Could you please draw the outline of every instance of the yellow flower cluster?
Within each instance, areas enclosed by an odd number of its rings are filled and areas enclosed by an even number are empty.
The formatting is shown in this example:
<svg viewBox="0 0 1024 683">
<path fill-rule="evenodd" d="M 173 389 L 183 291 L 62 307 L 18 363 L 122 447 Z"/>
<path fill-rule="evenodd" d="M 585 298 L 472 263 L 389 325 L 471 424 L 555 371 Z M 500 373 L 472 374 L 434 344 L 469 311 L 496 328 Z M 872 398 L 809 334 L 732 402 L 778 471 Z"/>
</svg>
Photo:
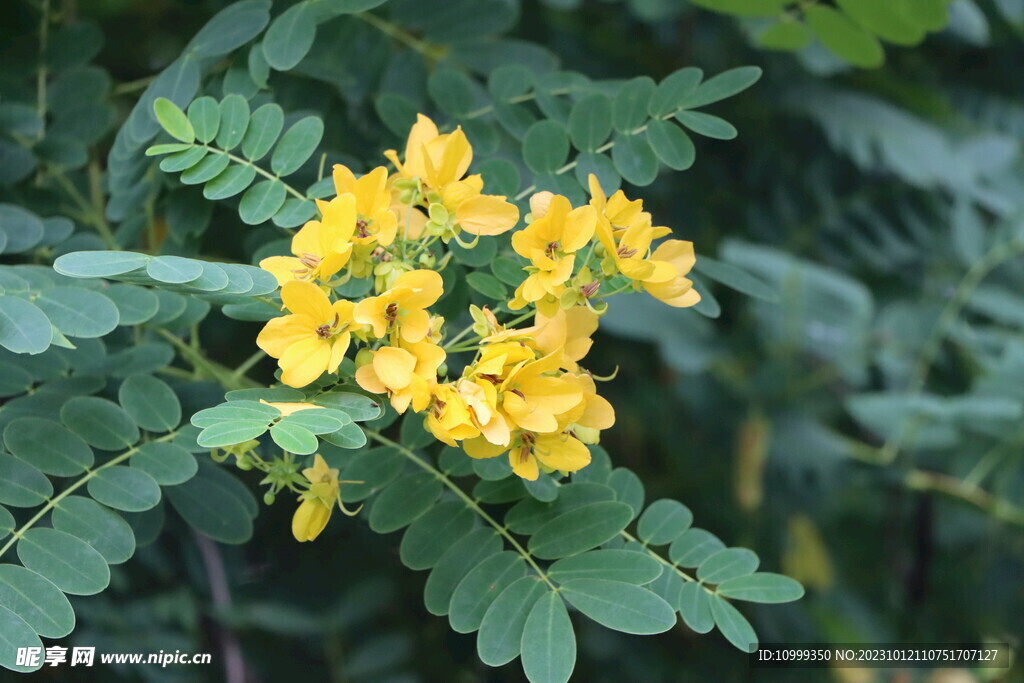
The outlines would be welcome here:
<svg viewBox="0 0 1024 683">
<path fill-rule="evenodd" d="M 671 233 L 668 228 L 655 226 L 640 200 L 630 201 L 620 190 L 608 198 L 595 177 L 590 175 L 590 203 L 574 208 L 566 197 L 542 191 L 532 195 L 526 226 L 511 235 L 511 248 L 528 263 L 506 311 L 526 310 L 516 321 L 533 318 L 531 327 L 505 328 L 490 310 L 471 307 L 474 324 L 445 343 L 443 320 L 429 311 L 445 292 L 441 272 L 449 262 L 440 245 L 453 239 L 471 249 L 480 237 L 504 234 L 519 223 L 519 210 L 503 196 L 485 195 L 480 175 L 467 175 L 474 153 L 462 129 L 443 134 L 422 114 L 412 128 L 402 158 L 392 149 L 384 153 L 397 172 L 378 167 L 359 177 L 343 165 L 334 167 L 335 199 L 318 202 L 320 216 L 294 234 L 290 256 L 269 257 L 260 263 L 279 280 L 284 314 L 267 322 L 256 342 L 279 362 L 282 383 L 301 388 L 338 369 L 351 346 L 357 345 L 355 381 L 366 391 L 387 396 L 397 413 L 424 412 L 425 426 L 440 442 L 461 447 L 474 459 L 507 454 L 515 474 L 532 481 L 543 471 L 577 471 L 591 462 L 587 444 L 597 443 L 600 431 L 614 425 L 614 408 L 596 392 L 595 377 L 581 367 L 609 297 L 624 290 L 645 291 L 673 307 L 691 306 L 701 300 L 687 276 L 695 261 L 692 243 L 668 239 L 652 250 L 654 241 Z M 336 497 L 337 476 L 318 456 L 315 467 L 304 472 L 311 485 L 295 518 L 295 537 L 312 539 L 326 522 L 323 506 Z M 336 298 L 334 289 L 351 279 L 373 277 L 374 293 L 357 302 Z M 447 378 L 447 353 L 474 353 L 458 378 Z M 471 330 L 476 337 L 461 341 Z"/>
</svg>

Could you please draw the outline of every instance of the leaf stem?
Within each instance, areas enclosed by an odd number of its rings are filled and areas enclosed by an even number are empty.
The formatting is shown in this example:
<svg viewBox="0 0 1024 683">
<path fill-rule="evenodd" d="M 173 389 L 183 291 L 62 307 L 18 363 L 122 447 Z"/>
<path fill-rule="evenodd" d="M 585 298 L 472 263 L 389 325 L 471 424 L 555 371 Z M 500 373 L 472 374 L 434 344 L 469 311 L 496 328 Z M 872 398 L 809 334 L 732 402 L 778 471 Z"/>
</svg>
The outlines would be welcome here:
<svg viewBox="0 0 1024 683">
<path fill-rule="evenodd" d="M 30 519 L 18 529 L 12 533 L 11 538 L 0 549 L 1 558 L 12 546 L 48 512 L 57 507 L 60 501 L 84 485 L 98 473 L 105 469 L 119 464 L 128 459 L 147 443 L 156 443 L 170 441 L 177 433 L 177 429 L 161 437 L 135 446 L 94 469 L 87 470 L 84 475 L 55 497 L 48 499 L 45 505 Z"/>
<path fill-rule="evenodd" d="M 424 470 L 431 473 L 443 484 L 460 498 L 482 519 L 494 528 L 534 570 L 545 583 L 554 591 L 559 590 L 545 572 L 536 562 L 530 553 L 511 535 L 507 529 L 482 509 L 475 499 L 466 493 L 442 472 L 401 444 L 386 437 L 375 431 L 363 428 L 367 435 L 378 442 L 396 449 L 408 459 Z"/>
</svg>

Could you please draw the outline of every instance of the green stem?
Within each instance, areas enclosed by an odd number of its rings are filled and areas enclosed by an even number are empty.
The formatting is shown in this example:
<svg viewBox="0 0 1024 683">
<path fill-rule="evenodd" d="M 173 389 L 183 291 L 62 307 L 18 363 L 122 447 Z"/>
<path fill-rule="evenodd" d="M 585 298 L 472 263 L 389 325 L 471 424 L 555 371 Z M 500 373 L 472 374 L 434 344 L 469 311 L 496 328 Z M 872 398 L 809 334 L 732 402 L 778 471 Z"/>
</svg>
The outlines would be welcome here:
<svg viewBox="0 0 1024 683">
<path fill-rule="evenodd" d="M 250 161 L 224 150 L 208 145 L 201 145 L 209 151 L 227 156 L 232 162 L 242 165 L 252 167 L 256 173 L 270 180 L 280 182 L 285 188 L 288 193 L 301 200 L 308 201 L 309 197 L 283 181 L 280 177 L 267 171 Z"/>
<path fill-rule="evenodd" d="M 30 529 L 47 513 L 56 507 L 66 497 L 81 487 L 103 470 L 121 463 L 128 459 L 137 452 L 143 444 L 135 446 L 94 469 L 88 470 L 80 479 L 73 483 L 58 495 L 48 500 L 44 506 L 30 519 L 17 530 L 13 532 L 11 537 L 0 550 L 0 558 Z M 146 443 L 154 443 L 165 442 L 173 439 L 178 432 L 174 431 Z"/>
<path fill-rule="evenodd" d="M 508 531 L 504 526 L 500 524 L 481 508 L 477 501 L 467 494 L 442 472 L 401 444 L 385 437 L 378 432 L 363 428 L 369 437 L 400 452 L 408 459 L 424 470 L 434 475 L 439 481 L 460 498 L 482 519 L 495 529 L 534 570 L 543 581 L 553 590 L 559 590 L 547 574 L 536 562 L 532 556 Z"/>
<path fill-rule="evenodd" d="M 184 358 L 198 370 L 204 373 L 211 379 L 222 385 L 225 389 L 230 390 L 261 387 L 260 384 L 242 377 L 235 377 L 232 370 L 206 358 L 202 353 L 180 338 L 166 330 L 157 328 L 156 332 L 174 346 Z"/>
<path fill-rule="evenodd" d="M 972 484 L 966 483 L 951 475 L 914 469 L 907 473 L 904 480 L 905 485 L 911 490 L 936 492 L 972 505 L 987 513 L 998 520 L 1024 527 L 1024 509 L 994 495 Z"/>
<path fill-rule="evenodd" d="M 261 349 L 254 353 L 240 365 L 235 369 L 231 376 L 236 380 L 244 376 L 246 373 L 266 356 L 265 352 Z"/>
<path fill-rule="evenodd" d="M 376 28 L 398 42 L 402 43 L 433 61 L 439 61 L 443 58 L 445 53 L 444 49 L 420 39 L 394 24 L 374 14 L 367 12 L 363 12 L 353 15 L 357 18 Z"/>
</svg>

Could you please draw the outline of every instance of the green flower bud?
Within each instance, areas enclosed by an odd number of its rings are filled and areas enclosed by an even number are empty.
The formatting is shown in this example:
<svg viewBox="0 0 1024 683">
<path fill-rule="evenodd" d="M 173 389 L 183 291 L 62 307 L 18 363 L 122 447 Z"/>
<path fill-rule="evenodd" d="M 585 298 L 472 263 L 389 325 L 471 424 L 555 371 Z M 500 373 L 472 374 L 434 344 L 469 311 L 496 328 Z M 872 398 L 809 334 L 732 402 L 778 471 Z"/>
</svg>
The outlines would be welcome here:
<svg viewBox="0 0 1024 683">
<path fill-rule="evenodd" d="M 447 364 L 442 362 L 437 369 L 437 373 L 438 377 L 443 377 L 447 376 L 448 368 Z"/>
<path fill-rule="evenodd" d="M 275 494 L 271 491 L 267 491 L 263 498 L 265 504 L 269 506 L 275 502 L 276 498 Z"/>
<path fill-rule="evenodd" d="M 372 362 L 373 356 L 372 352 L 368 348 L 363 348 L 358 351 L 355 358 L 355 364 L 357 368 L 362 367 Z"/>
</svg>

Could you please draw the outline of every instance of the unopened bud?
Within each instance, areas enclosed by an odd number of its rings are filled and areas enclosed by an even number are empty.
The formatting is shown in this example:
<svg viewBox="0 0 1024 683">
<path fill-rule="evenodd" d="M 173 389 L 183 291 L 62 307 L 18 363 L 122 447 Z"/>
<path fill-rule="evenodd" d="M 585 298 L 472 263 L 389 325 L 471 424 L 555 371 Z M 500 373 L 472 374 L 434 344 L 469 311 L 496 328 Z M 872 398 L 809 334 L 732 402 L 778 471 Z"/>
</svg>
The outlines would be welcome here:
<svg viewBox="0 0 1024 683">
<path fill-rule="evenodd" d="M 275 494 L 271 491 L 267 491 L 264 495 L 263 500 L 266 505 L 271 505 L 275 502 L 276 498 Z"/>
<path fill-rule="evenodd" d="M 358 351 L 355 357 L 355 364 L 357 368 L 362 367 L 372 362 L 373 358 L 373 353 L 368 348 L 363 348 Z"/>
</svg>

